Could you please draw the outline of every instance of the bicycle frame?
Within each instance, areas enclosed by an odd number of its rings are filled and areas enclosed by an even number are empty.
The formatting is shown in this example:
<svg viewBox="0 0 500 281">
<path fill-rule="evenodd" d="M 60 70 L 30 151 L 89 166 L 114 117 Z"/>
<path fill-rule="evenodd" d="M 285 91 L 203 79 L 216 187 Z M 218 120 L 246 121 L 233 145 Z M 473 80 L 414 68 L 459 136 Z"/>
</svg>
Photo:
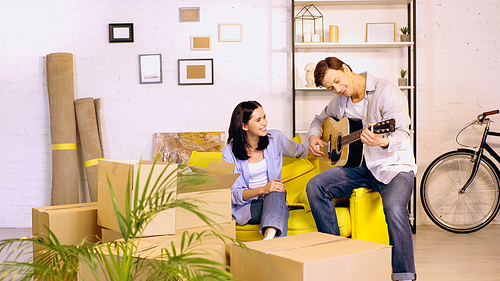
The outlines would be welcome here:
<svg viewBox="0 0 500 281">
<path fill-rule="evenodd" d="M 476 176 L 481 161 L 480 161 L 483 156 L 483 151 L 485 150 L 498 162 L 500 162 L 500 156 L 496 152 L 486 141 L 488 135 L 500 137 L 500 132 L 490 132 L 490 125 L 491 121 L 487 119 L 487 123 L 482 136 L 481 143 L 475 154 L 474 158 L 470 161 L 474 162 L 472 172 L 470 176 L 464 185 L 459 192 L 461 194 L 465 193 L 465 192 L 472 182 Z"/>
</svg>

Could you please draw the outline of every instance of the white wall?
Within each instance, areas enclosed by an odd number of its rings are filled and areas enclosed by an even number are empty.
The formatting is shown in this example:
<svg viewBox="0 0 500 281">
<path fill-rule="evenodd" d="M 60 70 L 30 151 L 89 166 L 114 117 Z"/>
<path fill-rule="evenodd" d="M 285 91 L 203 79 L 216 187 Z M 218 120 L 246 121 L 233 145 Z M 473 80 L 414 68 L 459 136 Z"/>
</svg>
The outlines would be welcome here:
<svg viewBox="0 0 500 281">
<path fill-rule="evenodd" d="M 419 181 L 429 162 L 442 153 L 457 148 L 455 137 L 459 130 L 482 112 L 500 108 L 500 0 L 485 1 L 449 0 L 444 1 L 424 0 L 417 0 L 417 72 L 418 99 L 417 130 L 417 160 Z M 472 133 L 482 129 L 478 128 L 465 135 L 467 144 L 476 144 L 478 135 Z M 431 223 L 418 204 L 417 220 L 421 223 Z M 497 122 L 491 128 L 500 131 L 500 115 L 491 118 Z M 499 148 L 500 139 L 490 138 Z M 498 215 L 495 223 L 500 223 Z"/>
<path fill-rule="evenodd" d="M 31 227 L 31 208 L 50 205 L 51 177 L 51 153 L 49 104 L 46 86 L 45 55 L 56 52 L 68 52 L 74 54 L 75 99 L 86 97 L 102 98 L 102 111 L 104 151 L 106 159 L 153 159 L 153 133 L 158 132 L 199 131 L 226 131 L 232 109 L 242 100 L 259 100 L 268 114 L 270 128 L 278 128 L 291 137 L 291 89 L 289 59 L 290 47 L 286 42 L 291 10 L 287 0 L 230 1 L 226 0 L 209 1 L 195 0 L 190 1 L 118 0 L 99 1 L 55 0 L 50 1 L 22 0 L 2 3 L 0 17 L 0 90 L 0 227 Z M 186 58 L 214 58 L 215 85 L 197 86 L 177 86 L 177 60 Z M 163 84 L 139 84 L 138 54 L 162 53 Z M 134 43 L 108 44 L 108 23 L 134 22 Z M 218 42 L 218 23 L 243 23 L 243 42 Z M 190 35 L 211 35 L 212 49 L 208 51 L 190 51 Z M 200 7 L 200 22 L 179 23 L 179 7 Z"/>
<path fill-rule="evenodd" d="M 2 3 L 0 14 L 0 158 L 0 227 L 31 227 L 31 208 L 49 204 L 51 184 L 51 151 L 48 95 L 46 90 L 45 55 L 56 52 L 74 53 L 75 83 L 75 98 L 90 97 L 102 99 L 104 151 L 107 159 L 152 159 L 152 137 L 155 132 L 226 130 L 231 111 L 239 101 L 253 99 L 259 100 L 268 114 L 271 127 L 280 129 L 291 137 L 291 86 L 289 57 L 290 47 L 290 2 L 285 0 L 231 1 L 227 0 L 155 1 L 110 0 L 106 1 L 21 0 Z M 441 153 L 455 148 L 454 136 L 462 126 L 482 111 L 500 108 L 499 88 L 500 34 L 499 1 L 432 0 L 417 0 L 418 136 L 418 154 L 419 178 L 430 161 Z M 215 86 L 177 86 L 177 58 L 215 58 Z M 163 84 L 140 85 L 138 81 L 138 54 L 163 53 Z M 135 42 L 131 44 L 108 44 L 107 26 L 114 22 L 134 22 Z M 217 43 L 217 23 L 243 22 L 243 43 Z M 212 35 L 212 51 L 193 52 L 188 49 L 190 35 Z M 178 23 L 178 7 L 201 7 L 200 23 Z M 419 205 L 418 223 L 429 223 Z"/>
</svg>

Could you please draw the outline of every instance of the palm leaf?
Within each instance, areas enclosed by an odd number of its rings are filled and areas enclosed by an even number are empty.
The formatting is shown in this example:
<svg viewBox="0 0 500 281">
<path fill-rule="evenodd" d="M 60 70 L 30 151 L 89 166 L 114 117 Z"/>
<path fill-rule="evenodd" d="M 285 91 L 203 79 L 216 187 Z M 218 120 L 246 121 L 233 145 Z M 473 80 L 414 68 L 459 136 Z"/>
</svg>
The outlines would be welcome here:
<svg viewBox="0 0 500 281">
<path fill-rule="evenodd" d="M 131 169 L 128 174 L 125 213 L 120 210 L 113 187 L 108 177 L 107 179 L 113 206 L 123 239 L 118 241 L 91 243 L 87 238 L 77 245 L 61 245 L 53 232 L 47 229 L 47 235 L 43 235 L 13 239 L 0 240 L 0 252 L 8 252 L 6 261 L 0 262 L 0 280 L 9 280 L 15 276 L 16 280 L 31 280 L 35 276 L 43 280 L 66 280 L 77 276 L 79 267 L 86 265 L 92 273 L 93 280 L 99 280 L 104 272 L 104 280 L 113 281 L 140 280 L 164 280 L 168 281 L 183 280 L 229 280 L 231 276 L 226 265 L 213 260 L 211 252 L 200 247 L 205 239 L 217 238 L 229 243 L 243 244 L 237 240 L 217 234 L 217 226 L 212 219 L 202 212 L 199 206 L 206 203 L 199 200 L 186 199 L 182 200 L 176 198 L 175 185 L 179 191 L 190 186 L 202 184 L 210 181 L 207 177 L 193 172 L 178 173 L 185 166 L 180 165 L 167 174 L 169 164 L 164 167 L 158 177 L 153 181 L 153 177 L 157 159 L 155 159 L 141 192 L 137 188 L 131 193 Z M 212 230 L 199 233 L 183 233 L 179 243 L 170 243 L 166 245 L 157 245 L 160 255 L 144 257 L 138 245 L 141 240 L 133 237 L 140 237 L 146 227 L 157 214 L 172 208 L 181 208 L 195 214 L 210 226 Z M 37 252 L 33 261 L 32 243 L 44 249 Z M 138 165 L 137 177 L 134 181 L 138 187 L 142 160 Z M 29 258 L 21 260 L 27 253 Z"/>
</svg>

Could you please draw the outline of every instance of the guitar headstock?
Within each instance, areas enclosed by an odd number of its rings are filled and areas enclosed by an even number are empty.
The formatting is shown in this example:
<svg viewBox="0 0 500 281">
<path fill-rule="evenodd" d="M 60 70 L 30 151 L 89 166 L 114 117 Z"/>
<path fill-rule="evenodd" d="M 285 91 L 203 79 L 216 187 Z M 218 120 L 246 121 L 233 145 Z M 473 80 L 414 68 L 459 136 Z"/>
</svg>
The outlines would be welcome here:
<svg viewBox="0 0 500 281">
<path fill-rule="evenodd" d="M 393 118 L 379 122 L 374 125 L 373 126 L 373 133 L 378 134 L 387 134 L 391 133 L 395 131 L 395 119 Z"/>
</svg>

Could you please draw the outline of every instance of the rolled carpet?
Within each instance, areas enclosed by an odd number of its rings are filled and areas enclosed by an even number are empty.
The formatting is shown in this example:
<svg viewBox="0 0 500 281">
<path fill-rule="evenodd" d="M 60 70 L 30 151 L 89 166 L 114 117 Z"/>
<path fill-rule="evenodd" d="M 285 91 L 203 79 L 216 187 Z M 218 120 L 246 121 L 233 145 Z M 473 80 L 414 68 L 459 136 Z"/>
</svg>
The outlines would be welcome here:
<svg viewBox="0 0 500 281">
<path fill-rule="evenodd" d="M 70 204 L 79 202 L 78 176 L 78 168 L 76 144 L 76 125 L 74 105 L 73 55 L 69 53 L 54 53 L 48 55 L 46 60 L 47 80 L 47 86 L 49 98 L 50 112 L 50 120 L 52 151 L 52 186 L 51 205 L 57 205 Z"/>
<path fill-rule="evenodd" d="M 75 100 L 75 110 L 81 144 L 86 176 L 90 197 L 92 202 L 97 202 L 98 180 L 98 160 L 103 159 L 99 135 L 94 98 L 83 98 Z"/>
<path fill-rule="evenodd" d="M 94 100 L 95 106 L 97 123 L 99 135 L 100 143 L 101 147 L 102 157 L 105 158 L 104 150 L 103 146 L 102 135 L 102 131 L 101 112 L 101 100 L 102 99 L 98 98 Z"/>
</svg>

